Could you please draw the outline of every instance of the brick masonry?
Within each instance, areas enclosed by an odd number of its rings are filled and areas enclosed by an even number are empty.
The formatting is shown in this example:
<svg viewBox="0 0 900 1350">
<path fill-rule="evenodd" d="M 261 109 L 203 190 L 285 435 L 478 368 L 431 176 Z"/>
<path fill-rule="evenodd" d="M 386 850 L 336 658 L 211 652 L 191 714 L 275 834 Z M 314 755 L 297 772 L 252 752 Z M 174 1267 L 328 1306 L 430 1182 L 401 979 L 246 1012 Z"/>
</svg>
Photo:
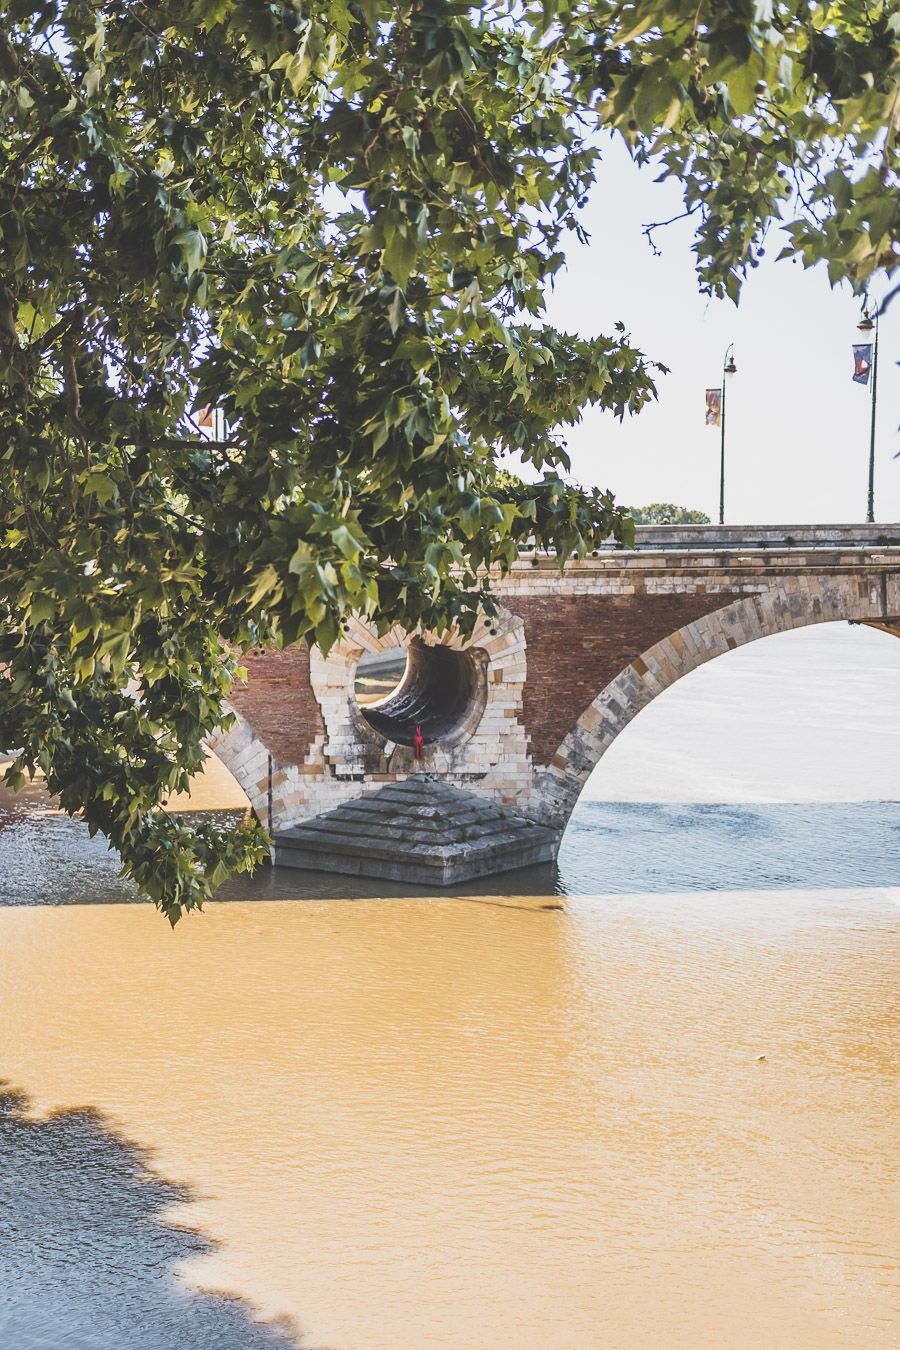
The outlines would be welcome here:
<svg viewBox="0 0 900 1350">
<path fill-rule="evenodd" d="M 776 539 L 754 546 L 737 530 L 731 549 L 719 530 L 715 547 L 694 547 L 692 539 L 665 542 L 667 547 L 607 552 L 567 565 L 562 576 L 551 558 L 525 558 L 494 585 L 502 606 L 498 622 L 480 621 L 473 638 L 484 680 L 466 722 L 449 741 L 429 747 L 421 763 L 407 747 L 390 743 L 362 719 L 353 694 L 355 667 L 363 651 L 403 645 L 407 636 L 397 629 L 381 638 L 362 620 L 352 620 L 346 638 L 326 657 L 302 648 L 251 657 L 248 685 L 234 693 L 235 726 L 211 745 L 242 785 L 262 820 L 269 819 L 269 755 L 272 759 L 271 824 L 276 832 L 335 808 L 358 796 L 421 773 L 511 808 L 561 831 L 590 773 L 616 735 L 657 694 L 707 660 L 760 637 L 817 622 L 847 620 L 867 623 L 900 633 L 900 546 L 834 538 L 851 527 L 830 527 L 827 544 L 815 539 L 779 551 Z M 461 647 L 452 633 L 440 640 Z"/>
<path fill-rule="evenodd" d="M 287 650 L 252 654 L 247 663 L 253 675 L 247 684 L 236 688 L 232 696 L 232 705 L 257 737 L 269 747 L 278 763 L 301 763 L 324 732 L 322 711 L 310 685 L 310 651 L 304 644 Z"/>
<path fill-rule="evenodd" d="M 535 764 L 549 764 L 566 733 L 591 703 L 599 688 L 605 686 L 646 649 L 672 632 L 739 597 L 735 592 L 687 595 L 614 595 L 596 594 L 511 597 L 508 608 L 523 619 L 529 673 L 523 696 L 523 721 Z"/>
</svg>

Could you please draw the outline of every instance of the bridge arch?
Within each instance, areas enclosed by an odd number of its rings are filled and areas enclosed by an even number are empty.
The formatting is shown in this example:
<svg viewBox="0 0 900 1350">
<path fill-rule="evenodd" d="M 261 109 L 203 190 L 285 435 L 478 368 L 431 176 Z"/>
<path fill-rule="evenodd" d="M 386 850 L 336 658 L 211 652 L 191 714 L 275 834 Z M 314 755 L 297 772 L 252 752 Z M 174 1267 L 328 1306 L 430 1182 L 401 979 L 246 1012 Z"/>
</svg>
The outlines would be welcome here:
<svg viewBox="0 0 900 1350">
<path fill-rule="evenodd" d="M 216 731 L 207 742 L 208 747 L 236 781 L 247 797 L 255 814 L 264 824 L 268 822 L 270 811 L 269 791 L 271 755 L 267 744 L 235 707 L 232 703 L 228 708 L 231 718 L 229 729 Z"/>
<path fill-rule="evenodd" d="M 615 678 L 604 686 L 566 734 L 548 766 L 536 771 L 528 812 L 534 819 L 563 831 L 592 771 L 620 733 L 652 700 L 690 672 L 721 655 L 760 638 L 824 622 L 847 621 L 867 624 L 900 637 L 900 627 L 890 622 L 872 622 L 873 597 L 866 586 L 823 584 L 821 578 L 791 578 L 790 589 L 780 587 L 735 600 L 677 629 L 630 661 Z"/>
</svg>

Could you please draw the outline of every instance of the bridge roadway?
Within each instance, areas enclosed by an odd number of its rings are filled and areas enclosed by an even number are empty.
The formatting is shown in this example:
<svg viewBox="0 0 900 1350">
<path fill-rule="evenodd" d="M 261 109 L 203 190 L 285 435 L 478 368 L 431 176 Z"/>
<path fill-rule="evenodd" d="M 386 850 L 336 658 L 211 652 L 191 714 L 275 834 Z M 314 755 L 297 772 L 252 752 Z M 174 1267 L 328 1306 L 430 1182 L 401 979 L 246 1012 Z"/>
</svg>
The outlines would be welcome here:
<svg viewBox="0 0 900 1350">
<path fill-rule="evenodd" d="M 900 524 L 831 526 L 657 526 L 638 529 L 635 549 L 605 548 L 560 570 L 555 557 L 526 553 L 494 586 L 500 613 L 480 619 L 471 640 L 408 635 L 396 629 L 381 638 L 359 617 L 327 658 L 302 646 L 249 659 L 249 681 L 232 696 L 236 725 L 213 744 L 276 837 L 275 862 L 444 883 L 554 856 L 561 834 L 588 776 L 614 738 L 653 698 L 697 666 L 751 640 L 817 622 L 861 622 L 900 636 Z M 400 687 L 373 709 L 356 703 L 353 681 L 362 654 L 406 647 L 406 672 Z M 427 741 L 423 759 L 414 758 L 412 709 Z"/>
</svg>

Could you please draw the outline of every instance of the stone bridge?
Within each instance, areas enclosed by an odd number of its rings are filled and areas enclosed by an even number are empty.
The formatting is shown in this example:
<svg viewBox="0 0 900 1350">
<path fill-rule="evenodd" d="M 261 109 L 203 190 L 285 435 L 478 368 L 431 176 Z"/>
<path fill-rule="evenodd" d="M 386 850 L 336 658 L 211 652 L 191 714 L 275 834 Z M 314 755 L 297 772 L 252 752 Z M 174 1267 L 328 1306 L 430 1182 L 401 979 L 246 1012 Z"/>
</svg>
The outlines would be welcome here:
<svg viewBox="0 0 900 1350">
<path fill-rule="evenodd" d="M 495 587 L 500 615 L 480 620 L 471 639 L 413 637 L 397 629 L 382 637 L 357 618 L 328 657 L 302 646 L 250 658 L 248 683 L 233 692 L 235 723 L 212 747 L 237 779 L 275 838 L 274 862 L 442 884 L 554 857 L 564 828 L 589 774 L 617 735 L 653 698 L 694 668 L 742 644 L 785 630 L 833 620 L 864 623 L 900 634 L 900 524 L 821 527 L 650 527 L 639 530 L 634 550 L 604 549 L 560 569 L 554 557 L 525 554 Z M 416 760 L 412 738 L 418 724 L 425 741 L 423 757 Z"/>
</svg>

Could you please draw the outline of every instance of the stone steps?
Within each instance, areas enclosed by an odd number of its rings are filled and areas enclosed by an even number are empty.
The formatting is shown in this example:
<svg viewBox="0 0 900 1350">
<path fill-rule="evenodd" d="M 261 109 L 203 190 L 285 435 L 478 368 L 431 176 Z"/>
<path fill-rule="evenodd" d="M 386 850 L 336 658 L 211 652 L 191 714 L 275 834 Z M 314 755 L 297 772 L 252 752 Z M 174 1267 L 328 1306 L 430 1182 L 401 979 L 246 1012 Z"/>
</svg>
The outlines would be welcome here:
<svg viewBox="0 0 900 1350">
<path fill-rule="evenodd" d="M 273 841 L 275 864 L 447 887 L 472 878 L 554 860 L 560 837 L 556 831 L 542 827 L 512 811 L 419 774 L 413 779 L 390 785 L 278 834 Z"/>
</svg>

